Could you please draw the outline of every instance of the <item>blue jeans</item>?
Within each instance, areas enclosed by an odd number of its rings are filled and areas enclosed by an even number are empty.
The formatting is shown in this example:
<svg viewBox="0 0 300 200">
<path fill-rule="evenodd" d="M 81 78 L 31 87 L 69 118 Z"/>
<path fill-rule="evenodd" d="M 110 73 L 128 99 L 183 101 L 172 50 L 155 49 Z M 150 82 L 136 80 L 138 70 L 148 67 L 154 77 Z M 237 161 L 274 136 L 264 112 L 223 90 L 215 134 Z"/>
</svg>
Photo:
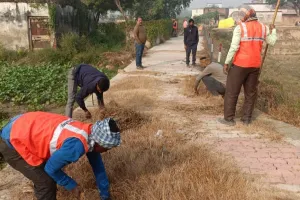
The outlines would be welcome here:
<svg viewBox="0 0 300 200">
<path fill-rule="evenodd" d="M 142 58 L 145 45 L 146 44 L 141 44 L 135 43 L 136 51 L 136 66 L 138 67 L 142 66 Z"/>
</svg>

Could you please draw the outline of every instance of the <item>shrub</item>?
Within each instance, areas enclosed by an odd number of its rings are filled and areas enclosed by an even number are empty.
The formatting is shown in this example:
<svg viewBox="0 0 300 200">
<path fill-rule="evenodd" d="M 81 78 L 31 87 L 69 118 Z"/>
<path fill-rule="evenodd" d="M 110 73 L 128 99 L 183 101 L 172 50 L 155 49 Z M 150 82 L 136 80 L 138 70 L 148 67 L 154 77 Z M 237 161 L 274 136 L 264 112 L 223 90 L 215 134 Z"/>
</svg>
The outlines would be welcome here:
<svg viewBox="0 0 300 200">
<path fill-rule="evenodd" d="M 152 20 L 154 21 L 150 21 L 144 22 L 146 28 L 148 40 L 153 44 L 155 44 L 156 39 L 161 36 L 165 38 L 163 39 L 169 39 L 171 36 L 172 25 L 172 21 L 170 20 Z"/>
<path fill-rule="evenodd" d="M 2 46 L 0 44 L 0 61 L 4 61 L 11 62 L 18 60 L 26 56 L 27 55 L 27 51 L 20 50 L 16 51 L 6 49 Z"/>
<path fill-rule="evenodd" d="M 88 35 L 89 40 L 92 44 L 106 46 L 104 47 L 110 48 L 116 46 L 124 45 L 126 37 L 124 29 L 125 28 L 121 25 L 120 25 L 113 23 L 107 23 L 103 24 L 100 24 L 96 30 L 92 32 Z"/>
<path fill-rule="evenodd" d="M 61 50 L 65 53 L 66 57 L 71 59 L 75 54 L 86 51 L 90 48 L 90 44 L 86 37 L 84 36 L 80 36 L 74 33 L 70 33 L 63 35 L 60 44 L 60 50 Z"/>
</svg>

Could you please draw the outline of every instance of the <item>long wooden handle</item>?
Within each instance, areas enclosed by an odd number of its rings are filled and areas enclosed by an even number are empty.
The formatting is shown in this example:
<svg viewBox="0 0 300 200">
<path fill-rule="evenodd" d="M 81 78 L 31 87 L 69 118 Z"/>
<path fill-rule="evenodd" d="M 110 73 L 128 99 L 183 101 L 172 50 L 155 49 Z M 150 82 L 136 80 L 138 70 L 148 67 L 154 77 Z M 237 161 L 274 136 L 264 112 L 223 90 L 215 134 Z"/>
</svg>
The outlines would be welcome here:
<svg viewBox="0 0 300 200">
<path fill-rule="evenodd" d="M 274 25 L 276 20 L 277 15 L 279 8 L 280 4 L 280 0 L 278 0 L 277 3 L 273 18 L 272 24 Z M 261 73 L 263 66 L 263 65 L 265 61 L 266 56 L 268 51 L 269 45 L 267 44 L 265 49 L 263 57 L 261 66 L 260 70 L 260 74 Z"/>
</svg>

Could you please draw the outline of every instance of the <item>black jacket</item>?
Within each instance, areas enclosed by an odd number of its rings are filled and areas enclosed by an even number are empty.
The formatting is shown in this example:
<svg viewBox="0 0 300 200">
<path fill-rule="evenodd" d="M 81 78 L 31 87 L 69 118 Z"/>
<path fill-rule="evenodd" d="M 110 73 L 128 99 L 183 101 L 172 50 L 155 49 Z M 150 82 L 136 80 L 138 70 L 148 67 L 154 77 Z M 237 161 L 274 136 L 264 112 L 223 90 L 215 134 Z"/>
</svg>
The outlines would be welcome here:
<svg viewBox="0 0 300 200">
<path fill-rule="evenodd" d="M 81 87 L 80 91 L 77 93 L 76 97 L 76 101 L 80 107 L 84 110 L 88 110 L 87 109 L 85 105 L 84 100 L 89 94 L 95 93 L 99 102 L 103 102 L 103 93 L 99 93 L 97 89 L 96 90 L 96 86 L 99 80 L 103 78 L 109 80 L 108 77 L 97 69 L 89 65 L 85 64 L 80 64 L 82 65 L 78 65 L 75 74 L 75 78 L 76 84 L 80 87 Z"/>
<path fill-rule="evenodd" d="M 188 26 L 184 31 L 184 43 L 186 46 L 190 46 L 197 45 L 199 41 L 199 39 L 198 28 L 195 26 Z"/>
</svg>

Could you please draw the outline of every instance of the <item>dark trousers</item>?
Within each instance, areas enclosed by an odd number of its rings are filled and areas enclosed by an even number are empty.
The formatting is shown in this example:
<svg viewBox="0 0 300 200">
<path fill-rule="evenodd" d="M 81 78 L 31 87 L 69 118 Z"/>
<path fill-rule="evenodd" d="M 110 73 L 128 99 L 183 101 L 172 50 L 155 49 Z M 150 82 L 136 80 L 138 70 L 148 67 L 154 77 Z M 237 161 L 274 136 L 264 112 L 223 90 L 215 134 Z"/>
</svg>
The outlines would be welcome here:
<svg viewBox="0 0 300 200">
<path fill-rule="evenodd" d="M 257 95 L 257 91 L 259 72 L 260 68 L 245 68 L 236 66 L 232 66 L 229 71 L 227 79 L 225 99 L 224 106 L 224 118 L 227 120 L 232 120 L 235 118 L 236 106 L 242 85 L 244 87 L 244 91 L 245 99 L 243 109 L 243 115 L 242 120 L 246 121 L 251 120 Z"/>
<path fill-rule="evenodd" d="M 225 94 L 225 90 L 226 90 L 224 86 L 221 82 L 218 81 L 214 78 L 210 76 L 206 76 L 202 78 L 202 80 L 208 90 L 211 93 L 215 96 L 220 95 L 224 96 Z"/>
<path fill-rule="evenodd" d="M 196 62 L 197 45 L 198 44 L 193 44 L 195 45 L 187 45 L 186 54 L 186 64 L 188 65 L 190 62 L 190 55 L 192 51 L 192 63 L 195 64 Z"/>
<path fill-rule="evenodd" d="M 136 65 L 137 67 L 141 67 L 142 65 L 142 58 L 145 45 L 146 44 L 140 44 L 136 43 L 135 45 L 136 49 Z"/>
<path fill-rule="evenodd" d="M 37 200 L 56 200 L 56 196 L 57 188 L 56 183 L 44 170 L 44 163 L 40 166 L 36 167 L 31 166 L 28 164 L 26 162 L 15 150 L 8 147 L 6 143 L 3 142 L 0 137 L 0 151 L 2 154 L 6 162 L 12 167 L 16 170 L 20 172 L 34 183 L 34 190 Z"/>
<path fill-rule="evenodd" d="M 172 35 L 173 37 L 177 37 L 177 29 L 174 29 L 173 27 L 172 31 Z"/>
<path fill-rule="evenodd" d="M 77 66 L 74 67 L 69 70 L 69 71 L 67 79 L 68 79 L 68 99 L 65 111 L 65 115 L 71 118 L 72 118 L 73 108 L 75 102 L 76 92 L 77 94 L 77 89 L 78 85 L 76 84 L 75 77 L 76 76 L 75 73 L 77 69 Z"/>
</svg>

